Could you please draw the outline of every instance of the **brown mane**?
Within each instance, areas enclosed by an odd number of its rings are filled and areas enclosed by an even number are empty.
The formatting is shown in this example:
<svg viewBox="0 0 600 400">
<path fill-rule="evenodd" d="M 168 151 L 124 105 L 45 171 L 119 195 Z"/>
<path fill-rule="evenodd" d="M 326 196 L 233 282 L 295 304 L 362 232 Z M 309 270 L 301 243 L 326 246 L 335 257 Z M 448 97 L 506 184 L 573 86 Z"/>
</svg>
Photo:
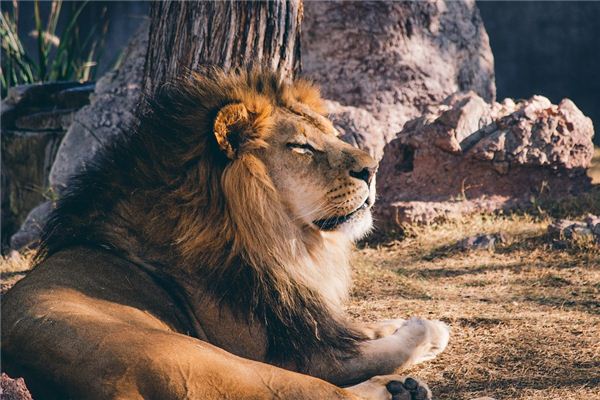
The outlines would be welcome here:
<svg viewBox="0 0 600 400">
<path fill-rule="evenodd" d="M 100 154 L 86 171 L 73 178 L 68 191 L 60 200 L 45 229 L 38 258 L 39 262 L 60 250 L 79 245 L 101 248 L 139 264 L 150 266 L 164 276 L 175 278 L 193 278 L 199 282 L 199 288 L 230 307 L 240 316 L 258 321 L 266 327 L 268 341 L 268 356 L 273 362 L 307 364 L 311 355 L 320 352 L 334 355 L 343 352 L 351 355 L 360 336 L 340 323 L 338 311 L 348 283 L 347 257 L 349 242 L 340 236 L 324 236 L 302 230 L 289 216 L 274 187 L 264 164 L 256 157 L 245 151 L 266 146 L 264 138 L 271 133 L 271 116 L 274 109 L 282 108 L 296 114 L 305 115 L 308 122 L 317 123 L 325 109 L 316 89 L 304 80 L 288 85 L 269 73 L 247 72 L 226 75 L 216 70 L 204 76 L 195 74 L 163 86 L 146 104 L 131 134 L 119 139 Z M 253 116 L 253 124 L 239 144 L 240 156 L 233 160 L 227 159 L 218 147 L 213 132 L 214 119 L 221 108 L 231 103 L 242 103 Z"/>
</svg>

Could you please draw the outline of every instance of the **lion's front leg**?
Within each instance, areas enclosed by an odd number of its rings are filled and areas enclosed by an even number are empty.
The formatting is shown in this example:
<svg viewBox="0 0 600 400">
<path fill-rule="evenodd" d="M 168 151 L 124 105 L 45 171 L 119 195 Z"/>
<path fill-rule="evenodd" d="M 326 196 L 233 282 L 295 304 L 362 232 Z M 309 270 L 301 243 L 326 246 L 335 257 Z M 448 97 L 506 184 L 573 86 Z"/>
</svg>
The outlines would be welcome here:
<svg viewBox="0 0 600 400">
<path fill-rule="evenodd" d="M 339 363 L 315 356 L 315 361 L 309 373 L 335 383 L 344 385 L 363 381 L 375 376 L 392 374 L 399 370 L 434 358 L 446 348 L 449 340 L 449 329 L 447 325 L 440 321 L 412 318 L 402 323 L 391 335 L 372 340 L 366 340 L 359 345 L 359 355 L 345 358 Z"/>
</svg>

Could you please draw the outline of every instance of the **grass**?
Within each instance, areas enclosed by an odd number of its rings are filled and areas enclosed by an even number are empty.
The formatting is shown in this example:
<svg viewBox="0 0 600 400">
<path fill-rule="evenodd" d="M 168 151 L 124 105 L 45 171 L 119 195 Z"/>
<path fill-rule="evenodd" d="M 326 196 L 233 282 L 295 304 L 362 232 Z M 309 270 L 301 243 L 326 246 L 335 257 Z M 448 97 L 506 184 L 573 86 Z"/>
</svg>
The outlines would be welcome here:
<svg viewBox="0 0 600 400">
<path fill-rule="evenodd" d="M 106 8 L 98 17 L 98 22 L 92 26 L 84 36 L 80 30 L 79 17 L 88 2 L 72 3 L 67 2 L 65 8 L 62 0 L 55 0 L 43 3 L 38 0 L 34 1 L 34 12 L 32 16 L 26 16 L 33 19 L 35 29 L 26 37 L 19 36 L 19 1 L 13 0 L 11 3 L 4 1 L 0 15 L 1 58 L 0 69 L 0 77 L 1 97 L 5 96 L 9 88 L 16 85 L 43 82 L 69 80 L 87 81 L 94 78 L 96 62 L 100 59 L 104 40 L 109 21 L 106 17 Z M 29 53 L 26 50 L 25 42 L 35 40 L 36 51 Z M 42 7 L 48 10 L 46 22 L 42 17 Z M 65 26 L 58 32 L 57 28 L 61 19 Z"/>
<path fill-rule="evenodd" d="M 368 245 L 355 251 L 353 264 L 355 285 L 348 311 L 353 318 L 364 321 L 415 316 L 443 320 L 452 327 L 450 346 L 435 360 L 405 371 L 429 383 L 437 400 L 456 400 L 487 396 L 500 400 L 579 400 L 600 398 L 600 247 L 591 243 L 571 243 L 567 246 L 556 247 L 546 233 L 547 225 L 556 217 L 582 218 L 588 213 L 600 214 L 600 151 L 596 150 L 595 166 L 589 171 L 596 184 L 588 194 L 558 203 L 540 204 L 532 213 L 492 216 L 477 215 L 458 221 L 415 228 L 402 240 Z M 506 238 L 494 251 L 459 251 L 452 246 L 461 239 L 480 233 L 503 233 Z M 20 278 L 28 267 L 28 257 L 15 256 L 0 263 L 3 288 Z"/>
<path fill-rule="evenodd" d="M 23 278 L 30 269 L 30 261 L 33 255 L 31 254 L 22 255 L 16 252 L 11 252 L 11 254 L 6 257 L 0 257 L 0 293 L 3 293 L 15 284 L 19 279 Z"/>
</svg>

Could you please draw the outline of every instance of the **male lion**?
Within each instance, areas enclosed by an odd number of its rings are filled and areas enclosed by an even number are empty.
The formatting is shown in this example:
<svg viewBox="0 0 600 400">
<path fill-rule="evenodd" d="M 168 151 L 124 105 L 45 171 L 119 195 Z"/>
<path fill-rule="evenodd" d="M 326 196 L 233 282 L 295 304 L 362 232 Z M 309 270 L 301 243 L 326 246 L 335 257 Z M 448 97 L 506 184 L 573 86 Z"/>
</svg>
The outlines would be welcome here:
<svg viewBox="0 0 600 400">
<path fill-rule="evenodd" d="M 342 303 L 347 295 L 350 279 L 348 259 L 351 242 L 370 230 L 376 162 L 364 152 L 338 140 L 316 89 L 302 80 L 288 85 L 277 80 L 272 74 L 255 72 L 226 74 L 214 70 L 204 76 L 195 75 L 164 86 L 147 103 L 133 132 L 104 151 L 88 169 L 72 180 L 69 190 L 60 200 L 44 231 L 36 268 L 5 295 L 2 318 L 2 355 L 6 372 L 25 377 L 36 398 L 111 399 L 392 399 L 430 399 L 429 389 L 415 380 L 392 375 L 396 370 L 435 357 L 448 343 L 448 328 L 441 322 L 416 319 L 387 321 L 367 328 L 350 323 L 343 314 Z"/>
</svg>

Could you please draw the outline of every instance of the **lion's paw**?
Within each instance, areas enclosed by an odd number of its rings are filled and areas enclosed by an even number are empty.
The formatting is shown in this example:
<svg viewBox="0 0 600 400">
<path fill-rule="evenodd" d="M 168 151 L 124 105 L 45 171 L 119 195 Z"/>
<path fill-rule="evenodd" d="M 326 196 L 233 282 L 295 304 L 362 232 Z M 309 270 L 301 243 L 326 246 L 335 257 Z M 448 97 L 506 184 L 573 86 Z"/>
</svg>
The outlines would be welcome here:
<svg viewBox="0 0 600 400">
<path fill-rule="evenodd" d="M 401 327 L 407 320 L 401 319 L 389 319 L 370 323 L 368 323 L 363 326 L 363 332 L 369 339 L 373 340 L 385 337 L 391 335 Z"/>
<path fill-rule="evenodd" d="M 432 398 L 430 390 L 426 384 L 416 379 L 409 377 L 402 377 L 398 375 L 388 375 L 384 376 L 376 376 L 366 381 L 346 389 L 363 399 L 368 400 L 431 400 Z"/>
<path fill-rule="evenodd" d="M 443 322 L 436 320 L 428 320 L 417 318 L 411 318 L 404 323 L 394 334 L 402 337 L 405 341 L 414 343 L 415 349 L 411 357 L 413 365 L 419 363 L 433 359 L 445 349 L 449 341 L 450 333 L 450 328 Z"/>
</svg>

